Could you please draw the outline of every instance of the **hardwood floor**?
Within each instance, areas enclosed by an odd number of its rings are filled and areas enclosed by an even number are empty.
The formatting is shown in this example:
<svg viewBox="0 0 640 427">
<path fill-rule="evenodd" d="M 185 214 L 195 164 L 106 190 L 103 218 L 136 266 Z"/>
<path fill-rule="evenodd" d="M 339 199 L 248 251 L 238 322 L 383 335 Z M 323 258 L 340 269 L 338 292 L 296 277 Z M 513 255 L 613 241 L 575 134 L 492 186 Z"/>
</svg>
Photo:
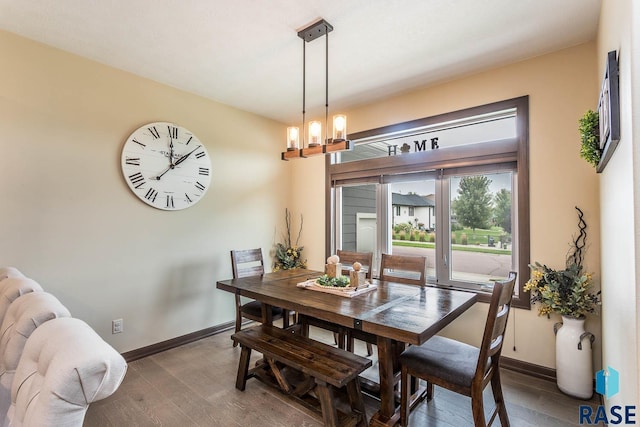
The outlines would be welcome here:
<svg viewBox="0 0 640 427">
<path fill-rule="evenodd" d="M 285 396 L 254 379 L 250 380 L 244 393 L 235 389 L 235 378 L 240 350 L 239 346 L 233 349 L 229 331 L 199 341 L 131 362 L 122 385 L 112 396 L 90 406 L 83 425 L 88 427 L 159 426 L 179 427 L 198 426 L 298 426 L 309 427 L 322 426 L 322 421 L 310 411 L 291 402 Z M 502 370 L 503 388 L 511 426 L 546 426 L 578 426 L 579 406 L 586 404 L 596 406 L 599 402 L 596 396 L 590 401 L 577 400 L 562 394 L 554 383 L 507 370 Z M 410 416 L 410 425 L 448 427 L 473 426 L 469 398 L 436 387 L 435 397 L 430 403 L 423 402 Z M 313 328 L 312 337 L 333 344 L 332 334 Z M 484 397 L 488 412 L 494 407 L 491 393 L 488 386 Z M 374 413 L 375 399 L 366 397 L 367 416 Z M 367 353 L 362 342 L 356 351 L 360 354 Z M 256 360 L 261 356 L 254 354 L 251 358 Z"/>
</svg>

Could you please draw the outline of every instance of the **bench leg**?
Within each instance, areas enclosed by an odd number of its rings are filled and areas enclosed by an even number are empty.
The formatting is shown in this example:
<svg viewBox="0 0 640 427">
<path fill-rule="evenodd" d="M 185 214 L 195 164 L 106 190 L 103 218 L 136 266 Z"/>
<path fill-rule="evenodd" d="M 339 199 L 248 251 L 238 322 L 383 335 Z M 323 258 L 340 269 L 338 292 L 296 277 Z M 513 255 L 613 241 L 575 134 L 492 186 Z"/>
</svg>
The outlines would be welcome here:
<svg viewBox="0 0 640 427">
<path fill-rule="evenodd" d="M 357 425 L 359 427 L 366 427 L 367 423 L 366 412 L 363 397 L 360 386 L 360 383 L 358 377 L 347 384 L 347 391 L 350 403 L 350 406 L 353 412 L 360 414 L 360 419 Z"/>
<path fill-rule="evenodd" d="M 324 424 L 325 426 L 334 427 L 338 427 L 338 417 L 336 408 L 334 404 L 334 395 L 332 386 L 322 381 L 316 380 L 316 393 L 321 406 Z"/>
<path fill-rule="evenodd" d="M 286 393 L 291 393 L 291 387 L 274 360 L 271 358 L 265 357 L 270 367 L 273 374 L 282 390 Z"/>
<path fill-rule="evenodd" d="M 251 348 L 245 346 L 241 346 L 241 352 L 238 369 L 236 381 L 236 388 L 241 391 L 245 391 L 246 382 L 248 374 L 249 365 L 251 353 Z"/>
</svg>

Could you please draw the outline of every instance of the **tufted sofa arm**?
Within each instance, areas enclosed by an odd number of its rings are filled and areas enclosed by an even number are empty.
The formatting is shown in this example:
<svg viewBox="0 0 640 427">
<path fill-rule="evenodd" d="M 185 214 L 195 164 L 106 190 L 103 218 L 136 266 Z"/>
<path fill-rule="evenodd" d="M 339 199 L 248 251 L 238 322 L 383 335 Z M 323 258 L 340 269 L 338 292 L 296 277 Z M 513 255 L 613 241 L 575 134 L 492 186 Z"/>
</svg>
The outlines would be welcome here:
<svg viewBox="0 0 640 427">
<path fill-rule="evenodd" d="M 5 267 L 0 267 L 0 281 L 5 279 L 7 278 L 24 277 L 24 276 L 17 268 L 9 266 Z"/>
<path fill-rule="evenodd" d="M 93 329 L 84 322 L 78 319 L 68 317 L 49 320 L 34 330 L 27 341 L 15 374 L 11 392 L 11 404 L 4 426 L 20 427 L 24 426 L 53 427 L 81 427 L 89 404 L 107 397 L 115 391 L 122 381 L 126 372 L 127 365 L 123 357 L 97 335 Z"/>
<path fill-rule="evenodd" d="M 9 307 L 0 327 L 0 420 L 4 420 L 11 402 L 11 385 L 26 342 L 35 329 L 45 322 L 58 317 L 71 317 L 69 310 L 53 295 L 46 292 L 31 292 L 16 299 Z"/>
<path fill-rule="evenodd" d="M 43 292 L 43 289 L 37 282 L 32 279 L 24 277 L 10 277 L 0 281 L 0 322 L 1 322 L 12 302 L 21 296 L 33 292 Z"/>
</svg>

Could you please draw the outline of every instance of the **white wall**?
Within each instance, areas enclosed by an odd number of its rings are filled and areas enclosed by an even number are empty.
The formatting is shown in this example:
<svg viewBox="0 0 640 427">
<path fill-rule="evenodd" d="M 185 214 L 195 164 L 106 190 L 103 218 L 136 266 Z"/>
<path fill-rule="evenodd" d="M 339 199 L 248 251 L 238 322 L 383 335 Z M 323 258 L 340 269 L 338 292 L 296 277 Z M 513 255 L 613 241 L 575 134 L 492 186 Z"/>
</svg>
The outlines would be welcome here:
<svg viewBox="0 0 640 427">
<path fill-rule="evenodd" d="M 638 178 L 639 165 L 638 152 L 640 116 L 638 106 L 640 91 L 637 85 L 640 81 L 638 58 L 640 51 L 640 37 L 637 31 L 640 24 L 640 7 L 637 1 L 627 0 L 605 0 L 602 5 L 598 39 L 598 85 L 592 88 L 594 92 L 600 90 L 600 82 L 603 76 L 607 52 L 614 50 L 618 51 L 620 76 L 621 138 L 616 150 L 600 177 L 601 240 L 603 305 L 602 310 L 604 344 L 603 355 L 603 367 L 610 366 L 621 373 L 620 393 L 606 402 L 608 406 L 638 404 L 640 379 L 638 370 L 639 320 L 640 294 L 638 290 L 638 268 L 640 209 Z"/>
<path fill-rule="evenodd" d="M 233 320 L 233 296 L 215 289 L 215 281 L 232 277 L 229 250 L 262 246 L 266 258 L 283 228 L 284 209 L 288 204 L 289 165 L 278 158 L 282 147 L 283 125 L 83 59 L 5 32 L 0 32 L 0 154 L 0 203 L 2 214 L 0 225 L 0 265 L 14 265 L 60 299 L 75 316 L 86 321 L 121 353 Z M 212 185 L 201 202 L 185 211 L 159 211 L 139 201 L 128 188 L 120 169 L 120 154 L 126 138 L 140 125 L 155 121 L 171 121 L 190 129 L 203 141 L 212 159 Z M 124 318 L 124 333 L 111 335 L 111 319 Z"/>
</svg>

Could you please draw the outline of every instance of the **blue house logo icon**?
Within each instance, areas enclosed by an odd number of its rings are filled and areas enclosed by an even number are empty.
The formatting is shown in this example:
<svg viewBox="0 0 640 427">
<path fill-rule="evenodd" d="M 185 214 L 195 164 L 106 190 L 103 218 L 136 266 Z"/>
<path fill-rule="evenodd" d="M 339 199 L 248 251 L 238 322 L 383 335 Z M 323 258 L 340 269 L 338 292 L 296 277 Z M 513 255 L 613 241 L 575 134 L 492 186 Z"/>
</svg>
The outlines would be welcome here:
<svg viewBox="0 0 640 427">
<path fill-rule="evenodd" d="M 579 410 L 579 425 L 616 425 L 620 424 L 627 425 L 636 425 L 636 405 L 617 405 L 612 403 L 611 406 L 600 405 L 593 407 L 589 405 L 580 405 Z M 596 372 L 596 391 L 608 399 L 619 393 L 620 389 L 619 378 L 619 372 L 609 366 L 608 365 L 607 369 Z"/>
<path fill-rule="evenodd" d="M 596 392 L 604 396 L 608 399 L 616 395 L 619 391 L 619 372 L 609 366 L 605 369 L 596 372 Z"/>
</svg>

